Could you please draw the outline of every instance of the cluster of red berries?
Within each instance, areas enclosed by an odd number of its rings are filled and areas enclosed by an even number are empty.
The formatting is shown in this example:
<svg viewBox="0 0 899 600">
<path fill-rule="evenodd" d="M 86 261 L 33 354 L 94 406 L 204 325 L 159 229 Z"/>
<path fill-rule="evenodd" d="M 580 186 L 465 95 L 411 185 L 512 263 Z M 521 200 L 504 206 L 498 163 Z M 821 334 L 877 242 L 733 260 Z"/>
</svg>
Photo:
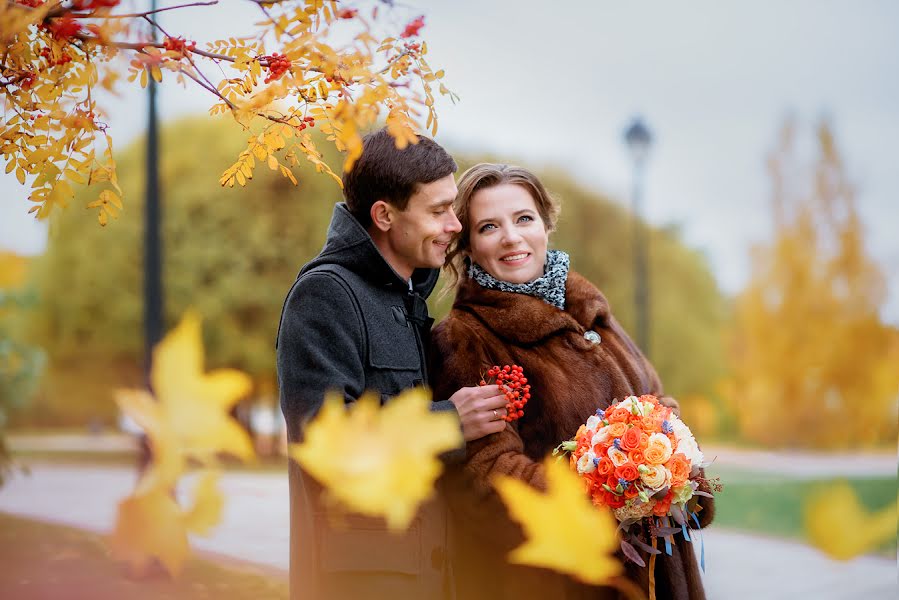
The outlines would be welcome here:
<svg viewBox="0 0 899 600">
<path fill-rule="evenodd" d="M 275 53 L 269 56 L 263 56 L 260 58 L 267 60 L 267 67 L 269 71 L 269 75 L 265 78 L 264 82 L 269 83 L 278 79 L 291 67 L 291 61 L 283 54 Z"/>
<path fill-rule="evenodd" d="M 413 20 L 407 24 L 404 30 L 399 37 L 403 38 L 407 38 L 419 35 L 419 31 L 424 25 L 424 16 L 422 15 Z"/>
<path fill-rule="evenodd" d="M 167 37 L 163 43 L 165 50 L 177 52 L 183 54 L 187 51 L 192 51 L 196 49 L 196 41 L 187 42 L 184 38 L 179 36 L 180 37 Z"/>
<path fill-rule="evenodd" d="M 59 40 L 72 38 L 81 32 L 81 24 L 78 20 L 68 16 L 52 19 L 47 29 L 52 33 L 54 38 Z"/>
<path fill-rule="evenodd" d="M 313 117 L 308 116 L 303 118 L 301 122 L 298 126 L 299 129 L 302 130 L 308 127 L 315 127 L 315 122 Z"/>
<path fill-rule="evenodd" d="M 40 55 L 48 60 L 48 66 L 54 66 L 66 64 L 72 61 L 72 57 L 66 52 L 62 52 L 59 57 L 55 58 L 52 57 L 52 53 L 49 47 L 44 47 L 41 51 Z"/>
<path fill-rule="evenodd" d="M 356 9 L 345 8 L 337 12 L 337 17 L 341 19 L 352 19 L 358 14 L 358 10 Z"/>
<path fill-rule="evenodd" d="M 516 365 L 505 365 L 501 367 L 493 366 L 487 372 L 487 379 L 483 379 L 479 382 L 479 386 L 494 384 L 504 391 L 507 401 L 506 406 L 507 414 L 501 418 L 506 421 L 510 422 L 521 418 L 524 414 L 523 409 L 530 398 L 530 386 L 521 366 Z"/>
</svg>

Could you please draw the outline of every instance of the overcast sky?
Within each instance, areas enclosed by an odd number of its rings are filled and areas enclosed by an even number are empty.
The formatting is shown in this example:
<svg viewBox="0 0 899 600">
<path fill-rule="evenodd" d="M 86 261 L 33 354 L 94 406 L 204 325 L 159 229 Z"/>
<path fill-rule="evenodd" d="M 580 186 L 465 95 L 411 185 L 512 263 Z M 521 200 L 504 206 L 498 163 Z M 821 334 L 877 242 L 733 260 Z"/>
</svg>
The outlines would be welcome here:
<svg viewBox="0 0 899 600">
<path fill-rule="evenodd" d="M 632 168 L 620 134 L 634 114 L 642 114 L 656 137 L 647 173 L 646 214 L 654 224 L 680 224 L 687 243 L 704 251 L 724 291 L 737 292 L 749 276 L 749 246 L 770 236 L 769 184 L 763 163 L 786 113 L 798 116 L 808 137 L 817 118 L 828 115 L 859 195 L 858 200 L 868 236 L 868 249 L 886 273 L 891 291 L 884 316 L 899 325 L 899 151 L 899 1 L 754 0 L 750 2 L 528 1 L 456 0 L 452 2 L 406 0 L 394 15 L 398 24 L 424 13 L 432 66 L 446 68 L 446 83 L 462 97 L 456 106 L 441 102 L 439 141 L 455 149 L 486 150 L 537 169 L 545 164 L 565 165 L 579 181 L 627 203 Z M 0 247 L 32 255 L 45 246 L 46 230 L 27 216 L 26 193 L 10 175 L 0 175 Z M 170 30 L 203 41 L 238 33 L 257 11 L 240 0 L 222 0 L 213 14 L 203 8 L 169 14 L 163 24 Z M 118 100 L 106 102 L 113 114 L 109 122 L 120 147 L 143 130 L 144 93 L 133 89 Z M 163 118 L 203 111 L 211 102 L 207 95 L 165 85 L 161 100 Z"/>
</svg>

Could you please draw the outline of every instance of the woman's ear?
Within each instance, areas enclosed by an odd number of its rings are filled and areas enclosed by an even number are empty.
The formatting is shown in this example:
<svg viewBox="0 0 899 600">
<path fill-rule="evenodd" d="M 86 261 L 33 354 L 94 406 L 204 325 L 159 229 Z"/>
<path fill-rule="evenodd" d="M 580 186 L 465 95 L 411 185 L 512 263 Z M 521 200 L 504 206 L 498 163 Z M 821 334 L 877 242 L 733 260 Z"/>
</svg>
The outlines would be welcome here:
<svg viewBox="0 0 899 600">
<path fill-rule="evenodd" d="M 377 200 L 372 206 L 370 210 L 372 225 L 380 231 L 385 232 L 390 230 L 392 223 L 392 206 L 385 201 L 381 200 Z"/>
</svg>

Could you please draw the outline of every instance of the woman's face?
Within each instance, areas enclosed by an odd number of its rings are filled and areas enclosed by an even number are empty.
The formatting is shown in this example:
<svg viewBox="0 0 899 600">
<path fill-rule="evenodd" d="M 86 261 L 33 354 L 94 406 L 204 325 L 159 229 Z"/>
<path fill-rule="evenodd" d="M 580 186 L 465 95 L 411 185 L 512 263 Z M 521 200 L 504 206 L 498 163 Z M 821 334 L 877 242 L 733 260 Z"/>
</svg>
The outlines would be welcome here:
<svg viewBox="0 0 899 600">
<path fill-rule="evenodd" d="M 507 183 L 479 190 L 472 196 L 469 211 L 470 235 L 470 258 L 496 279 L 512 283 L 526 283 L 543 276 L 548 242 L 548 232 L 539 214 L 534 200 L 529 191 L 519 185 Z"/>
</svg>

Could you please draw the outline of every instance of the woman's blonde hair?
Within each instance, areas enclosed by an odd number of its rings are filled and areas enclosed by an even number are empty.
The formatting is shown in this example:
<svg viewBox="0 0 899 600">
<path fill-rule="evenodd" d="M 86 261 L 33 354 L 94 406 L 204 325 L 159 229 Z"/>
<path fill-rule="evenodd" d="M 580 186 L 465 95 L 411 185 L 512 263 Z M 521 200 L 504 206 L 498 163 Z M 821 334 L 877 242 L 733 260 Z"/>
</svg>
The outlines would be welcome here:
<svg viewBox="0 0 899 600">
<path fill-rule="evenodd" d="M 504 184 L 519 185 L 529 192 L 548 233 L 554 230 L 560 210 L 560 202 L 548 193 L 536 175 L 524 168 L 512 165 L 485 163 L 480 163 L 465 171 L 458 182 L 458 193 L 453 205 L 454 211 L 462 226 L 459 236 L 450 244 L 444 268 L 449 278 L 446 290 L 453 289 L 461 282 L 467 269 L 467 254 L 470 247 L 470 206 L 473 196 L 480 190 Z"/>
</svg>

